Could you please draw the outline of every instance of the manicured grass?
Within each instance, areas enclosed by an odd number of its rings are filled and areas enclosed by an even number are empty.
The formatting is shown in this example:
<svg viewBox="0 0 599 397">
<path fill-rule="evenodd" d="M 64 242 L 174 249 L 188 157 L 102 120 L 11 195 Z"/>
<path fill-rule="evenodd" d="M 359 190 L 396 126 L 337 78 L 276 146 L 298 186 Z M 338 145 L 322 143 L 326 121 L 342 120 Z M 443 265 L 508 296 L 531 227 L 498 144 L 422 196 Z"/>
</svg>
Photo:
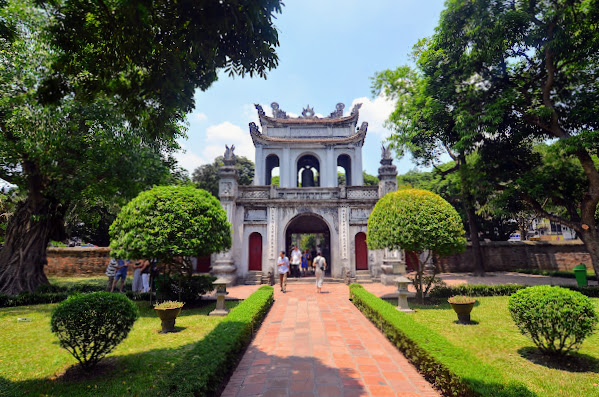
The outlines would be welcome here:
<svg viewBox="0 0 599 397">
<path fill-rule="evenodd" d="M 52 276 L 47 278 L 51 284 L 63 287 L 71 288 L 78 284 L 86 284 L 97 285 L 105 288 L 107 284 L 108 280 L 108 276 L 101 276 L 83 277 L 79 276 L 69 277 L 62 277 Z M 126 278 L 126 283 L 125 287 L 129 287 L 131 289 L 132 276 L 130 275 Z M 120 280 L 116 289 L 120 288 Z"/>
<path fill-rule="evenodd" d="M 206 316 L 215 307 L 215 303 L 193 309 L 184 309 L 176 322 L 179 332 L 159 335 L 160 321 L 147 302 L 138 302 L 141 315 L 127 338 L 106 358 L 99 365 L 90 378 L 82 378 L 80 371 L 73 371 L 73 367 L 77 362 L 69 353 L 58 345 L 58 340 L 50 331 L 50 317 L 54 304 L 6 308 L 0 309 L 0 391 L 10 388 L 9 395 L 53 396 L 104 395 L 116 396 L 127 395 L 155 395 L 157 387 L 195 344 L 222 322 L 223 318 Z M 235 307 L 239 302 L 229 300 L 226 307 Z M 29 321 L 17 321 L 24 317 Z"/>
<path fill-rule="evenodd" d="M 511 379 L 521 382 L 540 396 L 599 396 L 599 332 L 587 339 L 578 353 L 568 360 L 548 361 L 536 352 L 534 344 L 519 332 L 511 318 L 507 308 L 508 297 L 499 296 L 497 297 L 477 297 L 478 304 L 472 311 L 472 320 L 478 324 L 470 325 L 456 325 L 457 316 L 447 303 L 436 306 L 427 306 L 411 305 L 418 311 L 410 315 L 416 321 L 437 332 L 455 346 L 467 350 L 483 362 L 494 367 L 507 379 Z M 593 298 L 593 303 L 599 313 L 599 299 Z"/>
</svg>

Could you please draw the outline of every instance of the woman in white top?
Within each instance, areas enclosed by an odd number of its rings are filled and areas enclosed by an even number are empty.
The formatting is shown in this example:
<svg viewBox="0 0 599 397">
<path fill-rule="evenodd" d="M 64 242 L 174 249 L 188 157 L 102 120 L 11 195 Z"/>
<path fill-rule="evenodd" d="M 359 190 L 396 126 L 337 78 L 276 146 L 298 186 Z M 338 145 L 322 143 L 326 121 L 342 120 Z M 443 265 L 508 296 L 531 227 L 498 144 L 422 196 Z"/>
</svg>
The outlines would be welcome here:
<svg viewBox="0 0 599 397">
<path fill-rule="evenodd" d="M 287 274 L 289 271 L 289 260 L 285 255 L 285 251 L 281 251 L 280 254 L 280 258 L 279 258 L 277 263 L 279 276 L 280 276 L 280 281 L 281 291 L 285 293 L 286 291 L 286 282 Z"/>
<path fill-rule="evenodd" d="M 317 292 L 321 294 L 321 290 L 324 279 L 325 272 L 327 264 L 325 259 L 319 251 L 314 261 Z"/>
</svg>

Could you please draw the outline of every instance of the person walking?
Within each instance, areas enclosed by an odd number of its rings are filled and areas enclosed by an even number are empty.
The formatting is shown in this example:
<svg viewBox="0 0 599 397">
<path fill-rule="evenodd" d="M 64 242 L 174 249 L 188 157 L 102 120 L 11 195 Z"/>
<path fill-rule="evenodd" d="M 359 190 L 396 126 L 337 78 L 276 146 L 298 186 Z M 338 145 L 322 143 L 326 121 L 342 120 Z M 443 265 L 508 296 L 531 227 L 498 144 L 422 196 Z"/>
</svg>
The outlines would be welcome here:
<svg viewBox="0 0 599 397">
<path fill-rule="evenodd" d="M 316 279 L 316 283 L 317 293 L 321 293 L 321 291 L 324 279 L 325 272 L 327 264 L 325 259 L 319 251 L 314 261 L 315 273 Z"/>
<path fill-rule="evenodd" d="M 291 252 L 291 275 L 294 277 L 299 277 L 300 273 L 299 269 L 302 259 L 302 254 L 300 250 L 298 249 L 296 245 L 293 245 L 293 248 Z"/>
<path fill-rule="evenodd" d="M 121 280 L 120 292 L 124 292 L 124 287 L 127 275 L 128 267 L 130 260 L 124 261 L 120 258 L 117 262 L 116 272 L 113 283 L 111 291 L 112 293 L 117 284 L 119 279 Z"/>
<path fill-rule="evenodd" d="M 310 255 L 308 250 L 306 249 L 303 254 L 302 257 L 301 268 L 302 272 L 302 276 L 305 278 L 308 267 L 309 255 Z"/>
<path fill-rule="evenodd" d="M 118 263 L 116 259 L 110 259 L 109 263 L 106 270 L 106 276 L 108 276 L 108 281 L 106 289 L 106 291 L 111 292 L 113 289 L 114 279 L 117 269 Z"/>
<path fill-rule="evenodd" d="M 134 269 L 132 285 L 132 291 L 135 292 L 140 292 L 143 288 L 142 283 L 141 270 L 143 266 L 143 261 L 137 261 L 134 263 L 133 268 Z"/>
<path fill-rule="evenodd" d="M 285 255 L 285 251 L 281 251 L 280 254 L 280 258 L 279 258 L 277 263 L 280 280 L 281 291 L 284 293 L 286 292 L 286 282 L 287 274 L 289 271 L 289 260 Z"/>
<path fill-rule="evenodd" d="M 147 260 L 147 259 L 142 262 L 141 273 L 143 289 L 143 292 L 149 292 L 150 290 L 150 270 L 151 272 L 150 260 Z"/>
</svg>

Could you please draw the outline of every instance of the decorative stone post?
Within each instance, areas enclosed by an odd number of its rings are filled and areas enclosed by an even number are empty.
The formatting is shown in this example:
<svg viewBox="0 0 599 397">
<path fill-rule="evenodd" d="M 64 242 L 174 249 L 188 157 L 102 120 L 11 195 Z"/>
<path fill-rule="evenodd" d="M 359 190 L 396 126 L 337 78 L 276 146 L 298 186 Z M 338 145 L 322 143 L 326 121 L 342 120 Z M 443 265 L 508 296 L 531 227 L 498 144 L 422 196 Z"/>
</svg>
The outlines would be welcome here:
<svg viewBox="0 0 599 397">
<path fill-rule="evenodd" d="M 385 249 L 384 252 L 383 263 L 381 267 L 382 273 L 380 278 L 383 285 L 394 285 L 398 276 L 402 276 L 406 274 L 406 265 L 405 258 L 403 250 L 391 250 Z"/>
<path fill-rule="evenodd" d="M 235 165 L 234 144 L 230 149 L 227 145 L 224 157 L 224 164 L 219 170 L 219 175 L 220 179 L 219 186 L 219 198 L 221 203 L 227 214 L 227 220 L 231 225 L 235 225 L 235 211 L 236 205 L 235 200 L 237 195 L 238 185 L 238 173 Z M 212 269 L 212 274 L 217 277 L 226 280 L 226 285 L 235 285 L 237 276 L 236 273 L 236 266 L 230 249 L 217 254 Z"/>
<path fill-rule="evenodd" d="M 412 281 L 403 276 L 401 276 L 396 278 L 396 282 L 398 286 L 398 301 L 397 310 L 405 312 L 414 312 L 414 310 L 410 309 L 408 303 L 407 299 L 408 293 L 408 286 Z"/>
<path fill-rule="evenodd" d="M 393 165 L 393 161 L 390 148 L 383 145 L 382 148 L 382 157 L 380 162 L 381 166 L 378 170 L 379 186 L 379 198 L 381 198 L 390 192 L 397 190 L 397 169 L 395 165 Z"/>
<path fill-rule="evenodd" d="M 219 278 L 213 283 L 216 288 L 216 293 L 217 301 L 215 310 L 209 313 L 210 316 L 226 316 L 229 312 L 225 305 L 225 298 L 228 293 L 226 290 L 227 280 L 222 278 Z"/>
</svg>

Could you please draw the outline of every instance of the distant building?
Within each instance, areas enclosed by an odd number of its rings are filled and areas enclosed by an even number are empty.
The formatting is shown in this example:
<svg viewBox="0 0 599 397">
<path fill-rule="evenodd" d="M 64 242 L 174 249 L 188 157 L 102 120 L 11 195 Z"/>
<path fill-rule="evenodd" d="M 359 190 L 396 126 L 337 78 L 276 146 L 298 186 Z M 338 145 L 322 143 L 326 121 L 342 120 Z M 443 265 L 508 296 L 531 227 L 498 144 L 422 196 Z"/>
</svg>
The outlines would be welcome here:
<svg viewBox="0 0 599 397">
<path fill-rule="evenodd" d="M 572 240 L 577 238 L 576 233 L 573 229 L 545 218 L 535 218 L 531 222 L 527 231 L 527 240 L 554 241 Z"/>
</svg>

